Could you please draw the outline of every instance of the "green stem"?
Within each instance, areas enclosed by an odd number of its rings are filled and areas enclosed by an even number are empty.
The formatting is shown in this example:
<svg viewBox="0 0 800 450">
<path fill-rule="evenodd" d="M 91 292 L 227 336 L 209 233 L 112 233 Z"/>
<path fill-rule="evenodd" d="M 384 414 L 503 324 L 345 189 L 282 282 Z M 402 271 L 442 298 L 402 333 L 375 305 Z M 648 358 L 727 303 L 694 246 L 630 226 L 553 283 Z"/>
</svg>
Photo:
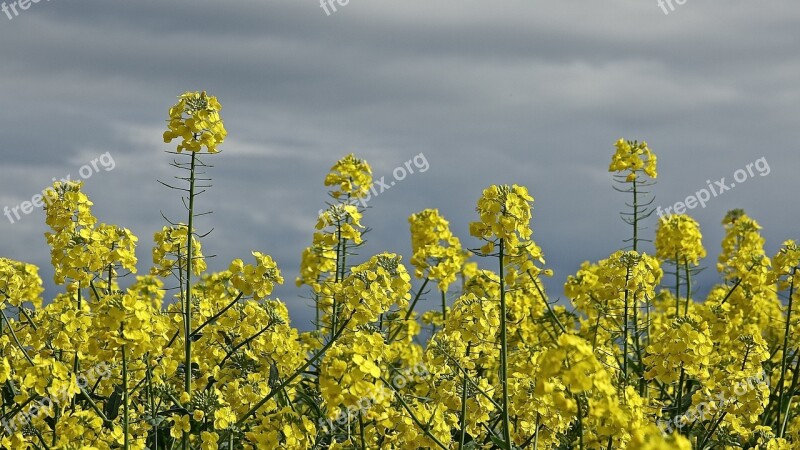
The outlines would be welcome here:
<svg viewBox="0 0 800 450">
<path fill-rule="evenodd" d="M 466 406 L 467 398 L 467 376 L 465 372 L 463 375 L 462 390 L 461 405 L 460 430 L 461 431 L 459 443 L 459 450 L 463 450 L 465 444 L 466 434 L 466 427 L 467 405 Z M 466 357 L 468 358 L 471 350 L 471 344 L 468 344 L 466 353 Z"/>
<path fill-rule="evenodd" d="M 124 444 L 124 450 L 129 450 L 129 409 L 128 386 L 128 375 L 126 345 L 122 345 L 121 351 L 122 353 L 122 378 L 123 400 L 123 422 Z"/>
<path fill-rule="evenodd" d="M 303 373 L 306 369 L 317 361 L 338 339 L 346 328 L 347 323 L 350 323 L 348 318 L 342 325 L 335 336 L 321 349 L 311 358 L 298 369 L 289 377 L 279 385 L 271 389 L 270 393 L 257 403 L 248 411 L 239 418 L 235 424 L 237 427 L 242 425 L 248 418 L 254 414 L 265 404 Z"/>
<path fill-rule="evenodd" d="M 676 307 L 675 316 L 676 318 L 680 317 L 680 278 L 679 255 L 676 251 L 675 260 L 675 309 Z"/>
<path fill-rule="evenodd" d="M 722 422 L 727 414 L 727 412 L 723 412 L 718 419 L 712 426 L 706 434 L 700 444 L 697 446 L 698 450 L 703 450 L 712 437 L 716 430 Z M 698 438 L 699 440 L 699 435 Z"/>
<path fill-rule="evenodd" d="M 691 273 L 690 273 L 688 260 L 684 255 L 684 264 L 686 283 L 686 303 L 685 305 L 684 316 L 687 316 L 688 314 L 689 305 L 691 301 Z"/>
<path fill-rule="evenodd" d="M 633 181 L 633 251 L 638 253 L 638 200 L 637 181 L 635 178 Z"/>
<path fill-rule="evenodd" d="M 625 288 L 624 297 L 623 338 L 623 386 L 627 386 L 628 362 L 628 330 L 629 326 L 628 321 L 629 299 L 629 291 L 627 287 L 630 277 L 630 270 L 629 266 L 626 270 Z"/>
<path fill-rule="evenodd" d="M 337 229 L 336 233 L 337 237 L 336 260 L 335 277 L 335 283 L 337 283 L 341 280 L 340 275 L 341 248 L 342 244 L 341 233 L 341 223 L 337 220 Z M 337 301 L 335 294 L 333 298 L 331 324 L 331 341 L 337 333 L 337 320 L 338 322 Z"/>
<path fill-rule="evenodd" d="M 81 286 L 79 281 L 78 285 L 77 296 L 77 309 L 76 313 L 80 314 L 82 303 Z M 78 354 L 77 350 L 74 357 L 73 366 L 73 373 L 77 374 L 79 371 L 79 361 Z M 109 284 L 109 292 L 111 288 Z M 98 301 L 100 300 L 98 297 Z"/>
<path fill-rule="evenodd" d="M 510 450 L 512 445 L 510 428 L 509 409 L 508 376 L 508 365 L 507 318 L 507 308 L 505 292 L 504 271 L 504 259 L 505 243 L 502 237 L 499 242 L 499 271 L 500 293 L 500 317 L 501 327 L 500 332 L 501 350 L 500 361 L 501 365 L 500 370 L 500 381 L 502 385 L 502 406 L 503 438 L 506 450 Z"/>
<path fill-rule="evenodd" d="M 360 436 L 360 440 L 361 450 L 367 450 L 367 448 L 365 442 L 364 424 L 362 414 L 363 413 L 359 411 L 358 416 L 359 424 Z"/>
<path fill-rule="evenodd" d="M 191 281 L 193 261 L 193 230 L 194 208 L 195 188 L 196 152 L 192 152 L 191 156 L 189 185 L 189 195 L 187 237 L 186 283 L 184 301 L 184 357 L 184 391 L 191 397 L 192 383 L 192 290 Z M 182 438 L 182 446 L 183 450 L 189 450 L 190 446 L 188 432 L 184 432 Z"/>
<path fill-rule="evenodd" d="M 11 335 L 15 343 L 20 350 L 27 361 L 31 366 L 35 366 L 34 362 L 30 357 L 25 349 L 22 345 L 17 336 L 13 327 L 10 323 L 2 308 L 0 308 L 0 314 L 2 314 L 2 318 L 8 326 Z"/>
<path fill-rule="evenodd" d="M 789 340 L 792 311 L 793 305 L 794 283 L 794 278 L 797 268 L 795 268 L 792 273 L 792 281 L 790 286 L 789 299 L 784 335 L 783 350 L 781 360 L 781 374 L 779 382 L 779 386 L 778 407 L 776 423 L 779 428 L 778 438 L 783 437 L 784 428 L 782 425 L 781 418 L 784 399 L 784 393 L 785 375 L 787 367 L 787 356 Z M 788 416 L 788 407 L 786 413 Z"/>
<path fill-rule="evenodd" d="M 407 321 L 413 313 L 413 311 L 430 279 L 426 277 L 410 305 L 408 310 L 405 315 L 403 322 Z M 391 344 L 397 337 L 404 327 L 399 326 L 392 335 L 391 335 L 387 341 L 387 344 Z"/>
<path fill-rule="evenodd" d="M 6 406 L 7 406 L 5 401 L 2 401 L 2 405 L 0 405 L 2 409 L 2 413 L 0 415 L 4 417 L 6 413 Z M 1 320 L 0 321 L 0 336 L 4 336 L 4 327 L 5 321 Z M 0 357 L 3 357 L 5 352 L 4 349 L 0 348 Z M 0 305 L 0 308 L 4 308 L 5 305 Z M 5 300 L 2 302 L 5 303 Z M 8 381 L 6 381 L 7 385 Z"/>
<path fill-rule="evenodd" d="M 155 397 L 152 380 L 152 372 L 150 366 L 150 356 L 148 353 L 145 357 L 145 368 L 146 388 L 147 398 L 150 408 L 150 415 L 153 419 L 158 416 L 158 413 L 155 401 Z M 154 419 L 152 428 L 153 438 L 152 448 L 157 449 L 158 447 L 158 425 Z"/>
<path fill-rule="evenodd" d="M 579 445 L 579 449 L 582 450 L 584 449 L 583 415 L 582 406 L 582 401 L 576 396 L 575 398 L 577 407 L 578 423 Z"/>
<path fill-rule="evenodd" d="M 566 329 L 558 317 L 553 310 L 544 292 L 536 278 L 532 275 L 530 269 L 526 272 L 534 284 L 540 296 L 544 302 L 547 309 L 549 313 L 555 321 L 562 333 L 566 333 Z"/>
<path fill-rule="evenodd" d="M 675 403 L 675 410 L 674 417 L 678 417 L 682 414 L 681 407 L 683 390 L 683 386 L 685 377 L 685 370 L 683 364 L 681 364 L 681 368 L 679 381 L 676 394 L 677 395 L 677 399 Z"/>
<path fill-rule="evenodd" d="M 409 415 L 412 420 L 423 432 L 430 439 L 439 447 L 443 450 L 448 450 L 448 447 L 444 445 L 441 441 L 432 434 L 430 430 L 430 426 L 421 422 L 413 412 L 405 400 L 390 382 L 381 377 L 381 381 L 391 389 L 395 394 L 395 396 Z"/>
<path fill-rule="evenodd" d="M 447 317 L 446 297 L 446 293 L 445 291 L 441 291 L 441 305 L 442 309 L 443 321 L 446 321 Z"/>
<path fill-rule="evenodd" d="M 235 299 L 195 329 L 191 334 L 193 338 L 205 327 L 220 317 L 237 303 L 243 296 L 243 292 L 240 292 Z"/>
</svg>

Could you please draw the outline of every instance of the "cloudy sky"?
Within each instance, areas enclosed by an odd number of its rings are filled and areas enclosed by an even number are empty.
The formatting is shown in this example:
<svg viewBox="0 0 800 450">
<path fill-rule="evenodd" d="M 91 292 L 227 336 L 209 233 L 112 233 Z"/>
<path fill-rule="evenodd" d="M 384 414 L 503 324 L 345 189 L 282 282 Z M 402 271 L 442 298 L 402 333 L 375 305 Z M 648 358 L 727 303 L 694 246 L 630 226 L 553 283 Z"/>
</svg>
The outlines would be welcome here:
<svg viewBox="0 0 800 450">
<path fill-rule="evenodd" d="M 714 267 L 722 234 L 720 222 L 728 209 L 743 208 L 763 225 L 770 254 L 787 238 L 799 238 L 797 201 L 800 135 L 800 2 L 697 1 L 660 8 L 656 0 L 485 1 L 353 0 L 328 15 L 316 0 L 157 1 L 44 0 L 0 14 L 0 208 L 20 205 L 59 177 L 79 178 L 79 168 L 109 151 L 115 168 L 90 174 L 86 188 L 99 220 L 131 228 L 140 238 L 138 253 L 142 273 L 149 267 L 152 234 L 165 224 L 160 213 L 181 220 L 180 198 L 156 182 L 174 176 L 162 137 L 167 111 L 180 92 L 204 89 L 220 99 L 229 136 L 221 154 L 206 158 L 215 187 L 199 199 L 200 208 L 215 212 L 198 220 L 201 230 L 215 229 L 204 242 L 205 253 L 218 255 L 209 265 L 216 270 L 256 249 L 274 255 L 288 282 L 276 293 L 291 306 L 295 325 L 305 328 L 311 315 L 303 291 L 293 287 L 302 249 L 310 243 L 315 216 L 327 198 L 321 181 L 334 161 L 351 151 L 371 162 L 376 177 L 392 180 L 392 170 L 421 153 L 430 168 L 409 176 L 371 201 L 364 223 L 373 228 L 362 257 L 386 250 L 409 255 L 408 215 L 425 208 L 438 208 L 467 246 L 479 246 L 467 233 L 476 201 L 484 187 L 494 183 L 525 184 L 535 198 L 533 232 L 556 276 L 547 284 L 553 298 L 562 295 L 562 282 L 585 260 L 599 260 L 622 246 L 630 231 L 618 218 L 627 198 L 614 191 L 607 168 L 616 138 L 645 139 L 660 157 L 655 205 L 670 206 L 724 176 L 729 185 L 736 171 L 762 158 L 769 166 L 691 213 L 701 224 L 709 254 L 701 291 L 716 281 Z M 40 264 L 51 297 L 54 293 L 42 210 L 13 222 L 0 216 L 0 256 Z M 652 235 L 656 219 L 650 219 L 645 235 Z"/>
</svg>

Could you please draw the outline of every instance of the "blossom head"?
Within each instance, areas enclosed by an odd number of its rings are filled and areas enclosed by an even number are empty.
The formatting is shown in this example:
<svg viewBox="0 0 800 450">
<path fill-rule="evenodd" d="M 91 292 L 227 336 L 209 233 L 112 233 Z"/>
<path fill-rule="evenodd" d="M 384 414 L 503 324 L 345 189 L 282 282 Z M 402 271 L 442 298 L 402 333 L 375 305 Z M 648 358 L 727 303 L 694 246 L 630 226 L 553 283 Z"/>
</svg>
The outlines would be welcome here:
<svg viewBox="0 0 800 450">
<path fill-rule="evenodd" d="M 182 223 L 173 226 L 165 227 L 154 235 L 155 246 L 152 250 L 152 255 L 154 266 L 151 270 L 151 274 L 164 277 L 169 276 L 174 270 L 185 271 L 188 245 L 188 226 Z M 201 243 L 193 234 L 191 235 L 193 251 L 191 267 L 194 275 L 200 275 L 207 267 L 202 251 Z"/>
<path fill-rule="evenodd" d="M 282 284 L 284 280 L 278 267 L 271 256 L 258 252 L 251 252 L 256 261 L 256 265 L 246 264 L 240 259 L 235 259 L 228 268 L 232 275 L 231 280 L 233 287 L 240 291 L 245 295 L 252 295 L 255 300 L 260 300 L 265 298 L 271 294 L 275 285 Z"/>
<path fill-rule="evenodd" d="M 671 215 L 660 220 L 655 239 L 656 255 L 662 260 L 680 263 L 685 261 L 696 266 L 702 258 L 706 257 L 706 251 L 702 244 L 702 236 L 698 223 L 688 215 Z"/>
<path fill-rule="evenodd" d="M 398 254 L 384 253 L 374 256 L 368 261 L 353 268 L 351 272 L 338 287 L 338 303 L 344 305 L 342 313 L 343 321 L 350 317 L 348 328 L 353 329 L 360 325 L 368 324 L 377 320 L 380 315 L 388 311 L 395 305 L 401 308 L 407 306 L 411 290 L 410 277 Z"/>
<path fill-rule="evenodd" d="M 187 92 L 180 96 L 178 101 L 169 111 L 170 118 L 168 122 L 168 130 L 163 133 L 164 142 L 169 143 L 178 138 L 182 139 L 176 148 L 179 153 L 183 150 L 199 152 L 205 147 L 209 153 L 216 153 L 218 144 L 223 142 L 227 134 L 220 116 L 221 105 L 214 96 L 209 96 L 204 92 Z"/>
<path fill-rule="evenodd" d="M 456 277 L 461 270 L 469 253 L 462 249 L 460 241 L 450 230 L 448 221 L 443 218 L 436 209 L 426 209 L 409 217 L 412 249 L 413 253 L 411 263 L 415 268 L 415 275 L 419 278 L 426 277 L 430 279 L 439 281 L 440 290 L 446 291 L 449 285 L 455 281 Z"/>
<path fill-rule="evenodd" d="M 769 283 L 777 283 L 779 290 L 789 289 L 791 285 L 800 286 L 800 271 L 797 270 L 800 265 L 800 248 L 794 240 L 788 240 L 783 243 L 781 248 L 772 261 L 772 270 L 768 279 Z"/>
<path fill-rule="evenodd" d="M 532 231 L 529 226 L 531 215 L 533 197 L 530 196 L 526 187 L 515 185 L 493 185 L 483 191 L 483 195 L 478 201 L 476 210 L 480 216 L 480 222 L 474 222 L 470 224 L 470 234 L 488 241 L 496 238 L 507 240 L 509 247 L 516 247 L 520 240 L 526 240 L 530 238 Z"/>
<path fill-rule="evenodd" d="M 342 196 L 351 196 L 358 199 L 362 198 L 368 195 L 372 182 L 372 170 L 368 163 L 364 160 L 358 159 L 351 153 L 338 161 L 331 168 L 329 173 L 326 177 L 324 182 L 325 186 L 337 186 L 330 194 L 337 199 Z"/>
<path fill-rule="evenodd" d="M 35 306 L 40 307 L 42 303 L 40 296 L 44 290 L 42 286 L 42 281 L 38 274 L 38 267 L 27 263 L 10 260 L 6 258 L 0 258 L 0 310 L 4 309 L 6 300 L 13 306 L 18 307 L 28 301 L 32 302 Z"/>
<path fill-rule="evenodd" d="M 647 142 L 631 141 L 620 138 L 615 144 L 616 150 L 609 167 L 609 172 L 622 172 L 629 171 L 625 181 L 632 182 L 637 178 L 637 172 L 642 171 L 653 179 L 657 178 L 657 157 L 649 148 Z"/>
</svg>

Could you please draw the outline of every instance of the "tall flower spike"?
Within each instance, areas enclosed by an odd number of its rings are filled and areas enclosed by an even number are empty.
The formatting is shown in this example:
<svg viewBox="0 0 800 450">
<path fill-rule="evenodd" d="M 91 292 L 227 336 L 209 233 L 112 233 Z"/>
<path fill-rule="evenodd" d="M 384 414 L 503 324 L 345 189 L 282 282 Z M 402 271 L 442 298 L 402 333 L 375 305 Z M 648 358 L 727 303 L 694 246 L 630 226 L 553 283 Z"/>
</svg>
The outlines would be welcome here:
<svg viewBox="0 0 800 450">
<path fill-rule="evenodd" d="M 237 259 L 232 262 L 228 270 L 232 273 L 231 282 L 234 287 L 246 295 L 252 295 L 255 300 L 260 300 L 270 295 L 276 284 L 282 284 L 284 281 L 280 271 L 271 256 L 258 252 L 252 252 L 257 264 L 256 265 L 244 264 L 241 259 Z"/>
<path fill-rule="evenodd" d="M 175 270 L 186 271 L 186 253 L 188 245 L 187 239 L 187 226 L 181 223 L 174 226 L 165 227 L 159 232 L 155 233 L 154 237 L 155 245 L 152 251 L 153 262 L 154 266 L 151 270 L 151 274 L 163 277 L 170 275 Z M 191 265 L 193 274 L 198 275 L 206 270 L 207 266 L 203 255 L 200 241 L 193 236 L 192 237 L 193 252 Z"/>
<path fill-rule="evenodd" d="M 769 260 L 765 255 L 764 247 L 765 239 L 760 235 L 761 226 L 741 209 L 735 209 L 728 212 L 722 222 L 725 228 L 725 236 L 722 241 L 722 251 L 719 256 L 717 265 L 718 271 L 724 275 L 726 279 L 743 278 L 757 267 L 762 267 L 754 272 L 761 273 L 768 264 Z"/>
<path fill-rule="evenodd" d="M 651 150 L 646 142 L 631 141 L 620 138 L 615 144 L 616 150 L 609 167 L 609 172 L 619 172 L 630 171 L 627 177 L 626 181 L 630 182 L 637 178 L 636 172 L 642 171 L 653 179 L 657 178 L 657 157 Z"/>
<path fill-rule="evenodd" d="M 204 146 L 211 153 L 216 153 L 218 144 L 223 142 L 227 134 L 220 116 L 221 105 L 214 96 L 209 96 L 204 92 L 187 92 L 180 96 L 178 101 L 169 111 L 170 119 L 168 123 L 168 130 L 163 133 L 164 142 L 168 143 L 177 138 L 181 139 L 176 151 L 188 150 L 194 152 L 200 152 Z"/>
<path fill-rule="evenodd" d="M 6 300 L 13 306 L 18 307 L 25 302 L 32 302 L 37 308 L 41 307 L 42 301 L 40 295 L 44 290 L 42 286 L 42 281 L 38 274 L 38 267 L 27 263 L 14 261 L 4 258 L 0 258 L 0 310 L 4 309 Z"/>
<path fill-rule="evenodd" d="M 670 261 L 678 264 L 682 263 L 684 259 L 695 266 L 699 264 L 699 260 L 706 256 L 706 251 L 702 244 L 702 236 L 698 223 L 688 215 L 670 215 L 659 221 L 655 243 L 657 257 L 664 261 Z M 676 261 L 676 255 L 682 261 Z"/>
<path fill-rule="evenodd" d="M 358 159 L 351 153 L 337 162 L 330 170 L 324 181 L 324 186 L 333 186 L 337 187 L 330 194 L 337 199 L 342 196 L 350 196 L 359 199 L 367 196 L 372 184 L 372 170 L 368 163 L 364 160 Z"/>
<path fill-rule="evenodd" d="M 448 221 L 441 217 L 437 209 L 426 209 L 409 217 L 411 233 L 412 254 L 411 263 L 415 268 L 415 274 L 417 278 L 425 277 L 439 281 L 439 289 L 446 292 L 448 287 L 456 278 L 470 253 L 462 249 L 460 241 L 450 230 Z"/>
<path fill-rule="evenodd" d="M 470 227 L 470 235 L 490 241 L 495 238 L 507 240 L 508 247 L 516 247 L 521 240 L 526 240 L 530 238 L 532 231 L 529 226 L 532 208 L 530 204 L 533 200 L 526 187 L 515 184 L 511 186 L 505 185 L 499 186 L 493 185 L 483 191 L 483 195 L 478 201 L 476 209 L 480 216 L 480 222 L 471 222 Z M 485 246 L 484 249 L 491 251 L 491 246 Z"/>
</svg>

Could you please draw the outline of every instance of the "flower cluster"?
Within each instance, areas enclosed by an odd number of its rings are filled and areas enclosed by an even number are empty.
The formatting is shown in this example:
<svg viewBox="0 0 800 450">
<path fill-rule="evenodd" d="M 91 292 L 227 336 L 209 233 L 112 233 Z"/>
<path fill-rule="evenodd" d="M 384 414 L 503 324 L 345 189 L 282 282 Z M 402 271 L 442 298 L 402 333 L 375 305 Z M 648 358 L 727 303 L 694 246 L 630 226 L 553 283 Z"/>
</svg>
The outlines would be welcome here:
<svg viewBox="0 0 800 450">
<path fill-rule="evenodd" d="M 380 315 L 388 311 L 394 305 L 405 307 L 410 297 L 410 277 L 405 267 L 401 262 L 401 256 L 385 253 L 372 257 L 369 261 L 352 268 L 351 272 L 341 283 L 336 285 L 335 299 L 341 308 L 340 315 L 343 323 L 347 322 L 349 327 L 355 327 L 376 321 Z"/>
<path fill-rule="evenodd" d="M 372 186 L 372 169 L 366 161 L 357 158 L 351 153 L 337 162 L 331 169 L 324 181 L 324 186 L 334 186 L 337 188 L 331 192 L 332 196 L 337 199 L 343 196 L 356 198 L 357 199 L 365 197 Z"/>
<path fill-rule="evenodd" d="M 245 265 L 241 259 L 237 259 L 232 262 L 228 270 L 231 274 L 230 280 L 233 287 L 240 292 L 247 296 L 251 296 L 257 300 L 265 298 L 271 294 L 274 288 L 275 284 L 282 284 L 284 280 L 276 264 L 270 256 L 257 252 L 253 252 L 257 265 Z"/>
<path fill-rule="evenodd" d="M 690 263 L 695 266 L 699 264 L 699 260 L 705 258 L 706 252 L 702 244 L 702 237 L 699 226 L 696 221 L 687 215 L 670 215 L 661 220 L 657 229 L 655 243 L 657 257 L 664 261 L 670 261 L 677 264 Z"/>
<path fill-rule="evenodd" d="M 648 355 L 643 359 L 648 366 L 648 370 L 644 375 L 649 379 L 654 379 L 666 384 L 678 381 L 682 373 L 688 375 L 702 382 L 708 380 L 709 375 L 710 355 L 714 349 L 707 323 L 701 321 L 695 316 L 685 316 L 676 319 L 670 324 L 664 327 L 654 334 L 650 345 L 647 349 Z"/>
<path fill-rule="evenodd" d="M 648 146 L 646 142 L 631 141 L 620 138 L 615 144 L 616 151 L 612 158 L 609 168 L 609 172 L 623 172 L 627 171 L 626 181 L 631 182 L 637 179 L 637 172 L 641 171 L 653 179 L 657 178 L 657 157 Z"/>
<path fill-rule="evenodd" d="M 532 208 L 530 204 L 533 200 L 526 187 L 515 185 L 510 186 L 506 185 L 499 186 L 494 185 L 484 190 L 476 209 L 480 216 L 480 221 L 470 223 L 470 235 L 486 240 L 491 242 L 483 249 L 485 253 L 489 253 L 494 246 L 490 243 L 495 239 L 502 239 L 507 241 L 508 247 L 517 247 L 521 241 L 529 239 L 532 233 L 529 225 Z"/>
<path fill-rule="evenodd" d="M 15 307 L 20 307 L 26 302 L 31 302 L 36 307 L 41 307 L 42 301 L 40 295 L 44 290 L 42 286 L 42 281 L 38 274 L 38 267 L 27 263 L 10 260 L 6 258 L 0 258 L 0 297 L 1 302 L 0 308 L 4 308 L 6 302 Z"/>
<path fill-rule="evenodd" d="M 189 237 L 187 232 L 188 228 L 184 223 L 172 226 L 165 227 L 154 235 L 155 246 L 152 251 L 152 258 L 154 266 L 151 270 L 151 274 L 163 277 L 180 272 L 185 272 L 187 267 Z M 191 265 L 193 274 L 198 275 L 207 269 L 200 241 L 192 234 L 192 260 Z"/>
<path fill-rule="evenodd" d="M 180 142 L 177 147 L 177 151 L 187 150 L 193 152 L 200 152 L 204 146 L 209 153 L 216 153 L 218 145 L 223 142 L 227 134 L 220 114 L 221 106 L 216 97 L 208 95 L 204 92 L 187 92 L 179 96 L 179 100 L 169 111 L 168 130 L 164 132 L 163 137 L 165 143 L 169 143 L 180 137 Z"/>
<path fill-rule="evenodd" d="M 427 209 L 409 217 L 411 232 L 411 244 L 412 254 L 411 263 L 415 268 L 415 275 L 419 278 L 426 278 L 438 281 L 440 290 L 447 291 L 449 285 L 454 282 L 465 263 L 468 253 L 462 249 L 460 240 L 450 231 L 448 222 L 439 213 L 437 209 Z"/>
</svg>

